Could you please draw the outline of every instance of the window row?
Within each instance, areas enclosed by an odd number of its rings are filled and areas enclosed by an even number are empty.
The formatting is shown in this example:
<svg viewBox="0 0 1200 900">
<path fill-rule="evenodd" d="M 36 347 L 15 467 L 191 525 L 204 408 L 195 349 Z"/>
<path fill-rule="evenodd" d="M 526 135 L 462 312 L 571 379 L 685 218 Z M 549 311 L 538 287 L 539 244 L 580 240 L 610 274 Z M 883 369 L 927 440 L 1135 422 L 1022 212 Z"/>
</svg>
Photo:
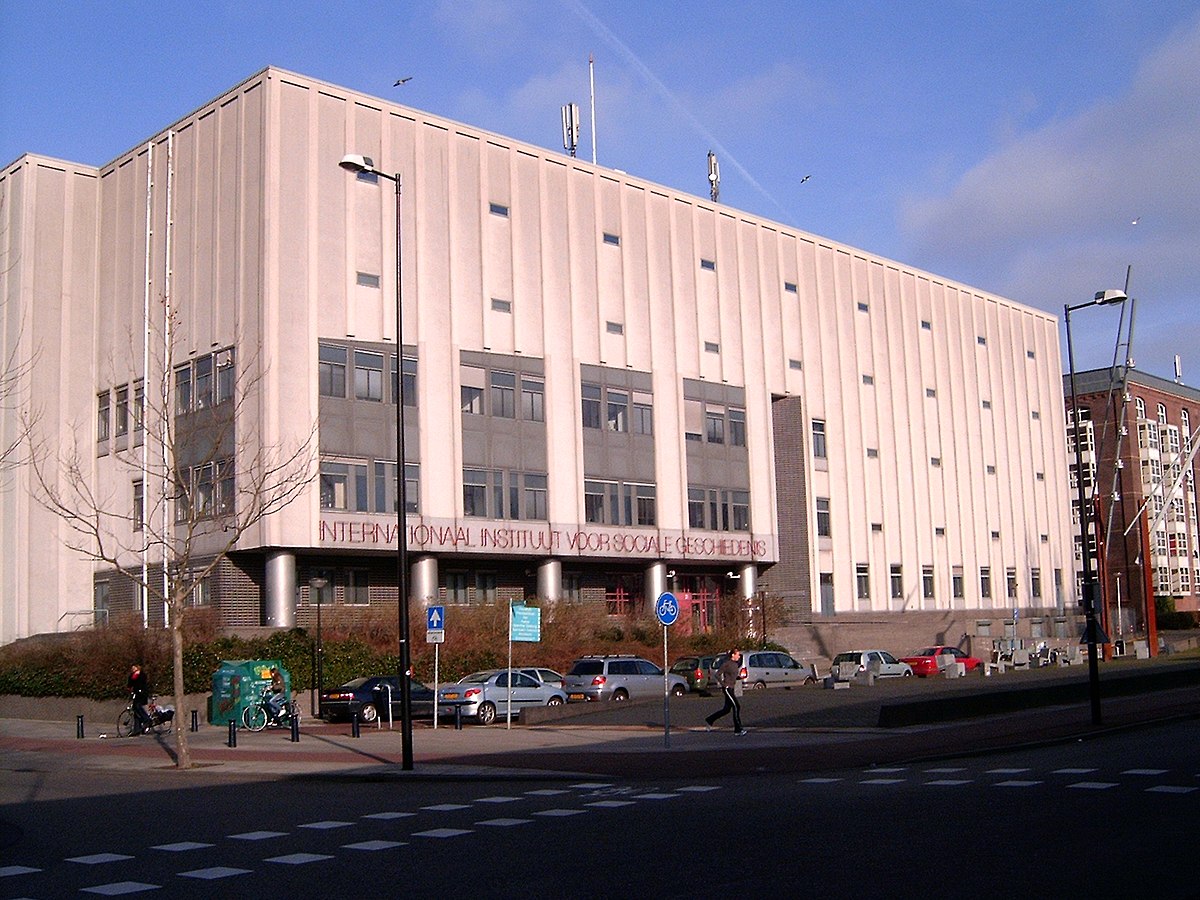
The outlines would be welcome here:
<svg viewBox="0 0 1200 900">
<path fill-rule="evenodd" d="M 200 356 L 188 362 L 176 367 L 174 371 L 175 403 L 175 414 L 181 415 L 218 406 L 233 399 L 235 380 L 234 352 L 231 347 Z"/>
<path fill-rule="evenodd" d="M 177 488 L 175 507 L 175 522 L 180 523 L 203 520 L 229 514 L 235 510 L 236 488 L 235 470 L 233 458 L 213 461 L 180 470 L 177 474 Z M 140 481 L 135 483 L 135 526 L 139 531 L 144 524 L 144 492 Z"/>
<path fill-rule="evenodd" d="M 548 476 L 543 473 L 525 473 L 499 469 L 463 468 L 463 507 L 465 516 L 498 519 L 548 521 Z"/>
<path fill-rule="evenodd" d="M 394 514 L 398 508 L 398 488 L 395 462 L 366 460 L 358 461 L 341 461 L 326 459 L 321 461 L 319 479 L 320 505 L 322 509 L 356 512 Z M 405 508 L 407 514 L 418 514 L 420 509 L 419 478 L 419 465 L 405 463 Z"/>
<path fill-rule="evenodd" d="M 696 400 L 684 399 L 685 425 L 685 440 L 713 444 L 726 444 L 737 447 L 746 447 L 746 414 L 743 408 Z"/>
<path fill-rule="evenodd" d="M 461 368 L 461 412 L 466 415 L 487 415 L 498 418 L 517 419 L 535 422 L 545 422 L 545 385 L 543 376 L 488 369 L 464 364 Z"/>
<path fill-rule="evenodd" d="M 581 418 L 583 428 L 644 435 L 653 435 L 653 404 L 652 395 L 645 392 L 614 388 L 591 382 L 583 382 L 581 386 Z"/>
<path fill-rule="evenodd" d="M 139 441 L 144 428 L 145 407 L 144 386 L 142 381 L 138 380 L 131 386 L 127 384 L 97 394 L 96 434 L 98 443 L 105 443 L 112 437 L 123 438 L 132 430 Z"/>
<path fill-rule="evenodd" d="M 584 480 L 584 510 L 586 523 L 619 526 L 653 526 L 657 525 L 656 490 L 655 485 L 595 480 Z"/>
<path fill-rule="evenodd" d="M 688 521 L 691 528 L 719 531 L 750 531 L 749 500 L 749 491 L 689 486 L 688 493 Z"/>
<path fill-rule="evenodd" d="M 903 567 L 898 564 L 890 564 L 888 575 L 889 599 L 896 600 L 905 600 L 905 585 Z M 860 562 L 856 567 L 856 598 L 863 601 L 871 599 L 871 584 L 870 565 Z M 921 571 L 920 586 L 922 599 L 935 600 L 935 568 L 931 565 L 924 565 Z M 979 569 L 979 599 L 991 599 L 993 595 L 992 573 L 991 568 L 986 566 Z M 1012 567 L 1005 569 L 1005 595 L 1007 599 L 1015 601 L 1019 598 L 1017 568 Z M 965 599 L 964 573 L 962 567 L 955 566 L 951 573 L 951 592 L 954 599 Z M 1029 573 L 1029 597 L 1037 601 L 1044 595 L 1040 568 L 1030 568 Z"/>
<path fill-rule="evenodd" d="M 320 344 L 318 355 L 318 379 L 320 396 L 341 399 L 352 399 L 371 402 L 396 402 L 398 396 L 403 396 L 405 406 L 413 407 L 417 406 L 417 359 L 406 355 L 403 360 L 403 384 L 398 379 L 396 354 L 329 344 Z M 389 377 L 389 386 L 385 398 L 385 363 Z"/>
</svg>

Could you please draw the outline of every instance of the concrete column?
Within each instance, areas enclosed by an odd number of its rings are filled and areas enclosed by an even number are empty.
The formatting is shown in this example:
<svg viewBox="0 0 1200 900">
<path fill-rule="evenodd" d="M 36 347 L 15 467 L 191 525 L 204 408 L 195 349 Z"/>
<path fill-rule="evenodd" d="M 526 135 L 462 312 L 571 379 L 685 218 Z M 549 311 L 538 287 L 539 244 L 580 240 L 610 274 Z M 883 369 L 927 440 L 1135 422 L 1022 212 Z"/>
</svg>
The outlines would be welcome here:
<svg viewBox="0 0 1200 900">
<path fill-rule="evenodd" d="M 414 598 L 423 603 L 437 599 L 439 594 L 438 573 L 438 566 L 437 557 L 430 555 L 422 555 L 412 562 L 409 577 L 409 590 L 410 598 Z"/>
<path fill-rule="evenodd" d="M 563 592 L 562 587 L 562 566 L 561 561 L 554 559 L 547 559 L 540 563 L 537 572 L 537 597 L 551 603 L 561 601 Z"/>
<path fill-rule="evenodd" d="M 738 571 L 740 594 L 744 600 L 749 600 L 753 598 L 758 590 L 757 585 L 757 567 L 752 563 L 743 565 Z"/>
<path fill-rule="evenodd" d="M 653 604 L 661 593 L 669 589 L 671 580 L 668 576 L 667 563 L 660 561 L 656 561 L 647 566 L 644 573 L 644 586 L 645 598 L 649 606 L 653 609 Z"/>
<path fill-rule="evenodd" d="M 295 627 L 297 587 L 295 554 L 289 551 L 276 550 L 268 552 L 266 562 L 266 586 L 261 615 L 263 624 L 271 627 L 288 628 Z"/>
</svg>

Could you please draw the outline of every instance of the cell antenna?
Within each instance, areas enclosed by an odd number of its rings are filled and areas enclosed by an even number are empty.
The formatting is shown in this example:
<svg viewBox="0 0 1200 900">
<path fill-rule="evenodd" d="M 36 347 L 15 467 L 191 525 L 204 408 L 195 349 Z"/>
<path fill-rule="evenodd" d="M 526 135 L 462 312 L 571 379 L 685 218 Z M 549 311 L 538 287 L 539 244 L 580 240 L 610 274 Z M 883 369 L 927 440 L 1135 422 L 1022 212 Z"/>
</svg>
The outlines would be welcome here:
<svg viewBox="0 0 1200 900">
<path fill-rule="evenodd" d="M 719 201 L 720 176 L 718 159 L 715 153 L 710 150 L 707 155 L 708 163 L 708 179 L 710 183 L 710 194 L 711 198 L 714 203 Z"/>
<path fill-rule="evenodd" d="M 575 157 L 580 133 L 579 111 L 578 104 L 570 103 L 561 107 L 563 141 L 563 145 L 571 157 Z"/>
</svg>

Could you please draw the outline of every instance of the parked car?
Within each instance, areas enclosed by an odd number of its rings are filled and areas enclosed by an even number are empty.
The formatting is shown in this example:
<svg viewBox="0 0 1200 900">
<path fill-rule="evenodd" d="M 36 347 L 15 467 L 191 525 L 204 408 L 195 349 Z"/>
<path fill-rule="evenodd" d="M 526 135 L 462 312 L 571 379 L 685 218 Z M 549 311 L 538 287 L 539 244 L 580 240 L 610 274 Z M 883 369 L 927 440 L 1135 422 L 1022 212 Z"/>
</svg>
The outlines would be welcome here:
<svg viewBox="0 0 1200 900">
<path fill-rule="evenodd" d="M 628 655 L 584 656 L 573 663 L 564 680 L 564 688 L 569 702 L 606 700 L 620 701 L 664 696 L 664 670 L 644 658 Z M 689 689 L 687 678 L 667 672 L 666 678 L 669 691 L 674 696 L 683 696 Z"/>
<path fill-rule="evenodd" d="M 739 678 L 747 688 L 758 689 L 781 686 L 788 687 L 814 683 L 816 679 L 810 666 L 801 663 L 786 653 L 771 651 L 743 651 Z M 725 653 L 715 658 L 710 669 L 709 685 L 714 688 L 718 687 L 717 672 L 727 657 Z"/>
<path fill-rule="evenodd" d="M 847 651 L 837 654 L 832 661 L 831 669 L 835 677 L 841 680 L 847 680 L 857 673 L 872 670 L 877 677 L 912 677 L 913 669 L 910 664 L 900 661 L 887 651 L 871 649 Z"/>
<path fill-rule="evenodd" d="M 909 664 L 915 674 L 919 677 L 938 674 L 940 670 L 937 660 L 937 656 L 948 655 L 954 656 L 954 661 L 964 663 L 967 672 L 975 671 L 982 664 L 982 660 L 969 655 L 956 647 L 938 645 L 924 648 L 909 656 L 902 658 L 902 662 Z"/>
<path fill-rule="evenodd" d="M 691 691 L 702 691 L 707 690 L 710 672 L 715 656 L 691 656 L 677 659 L 672 665 L 669 671 L 686 679 Z"/>
<path fill-rule="evenodd" d="M 329 721 L 347 720 L 351 717 L 353 705 L 357 705 L 359 720 L 364 723 L 374 723 L 379 716 L 387 717 L 388 690 L 390 689 L 390 702 L 392 719 L 397 722 L 401 717 L 400 683 L 398 676 L 374 676 L 356 678 L 332 690 L 322 692 L 320 699 L 321 716 Z M 414 718 L 433 718 L 434 692 L 420 682 L 410 679 L 410 693 L 412 714 Z"/>
<path fill-rule="evenodd" d="M 557 688 L 562 689 L 564 681 L 564 676 L 554 670 L 541 667 L 520 667 L 519 671 L 541 682 Z"/>
<path fill-rule="evenodd" d="M 509 708 L 509 671 L 505 669 L 493 669 L 473 673 L 439 690 L 438 701 L 440 715 L 453 715 L 456 706 L 461 706 L 462 717 L 476 718 L 481 725 L 490 725 L 500 716 L 507 717 Z M 512 672 L 511 703 L 513 715 L 517 715 L 522 708 L 534 706 L 556 706 L 565 703 L 566 695 L 563 690 L 538 680 L 514 668 Z"/>
</svg>

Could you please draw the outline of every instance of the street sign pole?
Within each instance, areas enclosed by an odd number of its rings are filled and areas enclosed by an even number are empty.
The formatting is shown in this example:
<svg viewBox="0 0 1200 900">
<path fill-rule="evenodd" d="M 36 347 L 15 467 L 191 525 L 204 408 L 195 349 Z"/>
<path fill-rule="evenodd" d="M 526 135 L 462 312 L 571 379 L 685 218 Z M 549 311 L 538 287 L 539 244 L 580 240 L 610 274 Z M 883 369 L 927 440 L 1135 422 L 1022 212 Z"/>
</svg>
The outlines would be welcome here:
<svg viewBox="0 0 1200 900">
<path fill-rule="evenodd" d="M 675 596 L 670 592 L 664 591 L 658 597 L 655 604 L 655 610 L 656 616 L 663 627 L 663 645 L 664 663 L 663 667 L 664 699 L 664 746 L 669 749 L 670 743 L 669 702 L 670 691 L 669 686 L 668 637 L 667 633 L 668 627 L 677 620 L 679 612 L 679 604 Z"/>
</svg>

